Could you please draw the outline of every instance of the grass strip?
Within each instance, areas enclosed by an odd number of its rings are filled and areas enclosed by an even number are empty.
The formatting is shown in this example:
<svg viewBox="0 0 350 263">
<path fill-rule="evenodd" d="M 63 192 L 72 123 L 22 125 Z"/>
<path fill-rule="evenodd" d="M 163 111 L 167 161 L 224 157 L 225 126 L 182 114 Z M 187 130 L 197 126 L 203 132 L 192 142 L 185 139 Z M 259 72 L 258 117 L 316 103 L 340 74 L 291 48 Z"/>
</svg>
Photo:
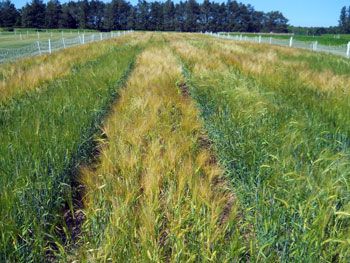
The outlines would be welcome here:
<svg viewBox="0 0 350 263">
<path fill-rule="evenodd" d="M 104 54 L 97 59 L 81 67 L 64 79 L 57 79 L 49 83 L 47 87 L 40 92 L 31 93 L 10 108 L 6 114 L 1 116 L 2 128 L 0 135 L 0 233 L 0 262 L 44 262 L 46 253 L 50 248 L 48 244 L 60 243 L 57 226 L 60 222 L 62 209 L 71 198 L 71 184 L 76 173 L 76 168 L 79 163 L 86 161 L 93 150 L 93 139 L 105 114 L 116 96 L 116 88 L 122 85 L 129 73 L 136 55 L 140 51 L 140 46 L 127 44 L 120 45 L 114 40 L 101 44 Z"/>
<path fill-rule="evenodd" d="M 217 164 L 209 148 L 197 108 L 186 94 L 186 86 L 183 82 L 180 66 L 169 50 L 165 48 L 159 36 L 155 36 L 150 48 L 146 49 L 138 58 L 135 68 L 125 88 L 120 93 L 120 97 L 103 126 L 104 138 L 99 139 L 101 151 L 98 160 L 94 165 L 82 168 L 81 179 L 87 190 L 85 204 L 87 216 L 83 246 L 73 258 L 83 262 L 224 262 L 235 261 L 242 255 L 244 248 L 239 233 L 238 203 L 221 178 L 223 171 Z"/>
</svg>

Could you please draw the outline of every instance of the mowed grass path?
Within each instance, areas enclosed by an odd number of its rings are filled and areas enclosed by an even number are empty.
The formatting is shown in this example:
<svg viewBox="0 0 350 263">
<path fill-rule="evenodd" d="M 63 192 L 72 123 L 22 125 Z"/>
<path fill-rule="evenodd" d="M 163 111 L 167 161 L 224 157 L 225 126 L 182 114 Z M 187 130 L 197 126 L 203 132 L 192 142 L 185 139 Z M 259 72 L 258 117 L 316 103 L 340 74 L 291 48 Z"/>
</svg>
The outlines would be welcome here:
<svg viewBox="0 0 350 263">
<path fill-rule="evenodd" d="M 349 250 L 349 173 L 349 128 L 350 120 L 347 113 L 350 109 L 348 90 L 349 86 L 349 78 L 343 69 L 350 66 L 348 60 L 306 52 L 302 52 L 311 59 L 300 61 L 291 58 L 300 56 L 300 51 L 281 48 L 261 47 L 214 40 L 198 36 L 183 36 L 182 41 L 175 37 L 168 37 L 168 43 L 184 62 L 184 70 L 191 88 L 192 95 L 201 107 L 207 130 L 216 147 L 219 158 L 227 169 L 227 177 L 231 182 L 243 209 L 242 223 L 247 223 L 252 229 L 249 252 L 249 261 L 254 262 L 348 262 L 350 257 Z M 329 62 L 324 66 L 312 65 L 317 60 Z M 340 65 L 336 68 L 326 67 L 336 62 Z"/>
<path fill-rule="evenodd" d="M 0 117 L 0 171 L 1 175 L 0 182 L 0 262 L 44 262 L 46 251 L 54 244 L 58 245 L 61 241 L 57 236 L 59 224 L 62 228 L 61 215 L 63 207 L 71 198 L 71 188 L 77 165 L 87 160 L 93 151 L 93 137 L 99 130 L 99 126 L 102 120 L 116 96 L 116 90 L 125 80 L 132 67 L 135 56 L 140 50 L 139 43 L 131 35 L 127 41 L 111 40 L 104 43 L 96 43 L 103 51 L 81 66 L 74 67 L 66 77 L 56 79 L 38 86 L 36 91 L 28 93 L 19 100 L 8 103 L 1 108 Z M 34 61 L 42 59 L 36 57 Z M 63 229 L 58 234 L 62 235 Z"/>
</svg>

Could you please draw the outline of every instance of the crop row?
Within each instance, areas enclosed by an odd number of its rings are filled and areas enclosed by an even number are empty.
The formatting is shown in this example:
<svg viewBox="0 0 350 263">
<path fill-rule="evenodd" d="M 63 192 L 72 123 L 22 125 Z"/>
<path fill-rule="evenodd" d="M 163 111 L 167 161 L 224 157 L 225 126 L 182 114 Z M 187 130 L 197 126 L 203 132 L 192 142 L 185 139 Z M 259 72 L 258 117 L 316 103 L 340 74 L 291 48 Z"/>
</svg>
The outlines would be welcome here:
<svg viewBox="0 0 350 263">
<path fill-rule="evenodd" d="M 15 100 L 2 106 L 0 114 L 1 129 L 0 138 L 0 198 L 1 202 L 0 219 L 1 244 L 0 253 L 0 262 L 41 262 L 50 249 L 61 241 L 58 236 L 63 233 L 61 216 L 66 204 L 72 198 L 71 189 L 78 163 L 87 162 L 93 150 L 93 138 L 99 129 L 99 125 L 116 96 L 116 88 L 122 84 L 129 73 L 136 55 L 141 48 L 129 39 L 126 43 L 120 44 L 117 39 L 100 44 L 103 51 L 88 62 L 76 67 L 67 67 L 69 74 L 63 74 L 64 77 L 45 82 L 37 81 L 38 86 L 35 91 L 29 92 L 19 100 Z M 44 59 L 44 63 L 52 58 L 34 58 L 35 61 Z"/>
<path fill-rule="evenodd" d="M 170 38 L 169 43 L 183 61 L 187 80 L 191 85 L 191 92 L 201 108 L 208 132 L 216 147 L 219 158 L 227 169 L 227 177 L 231 182 L 244 211 L 241 224 L 250 226 L 249 255 L 251 261 L 264 260 L 270 262 L 347 262 L 350 257 L 347 238 L 349 234 L 349 199 L 348 195 L 349 165 L 349 119 L 344 113 L 349 111 L 348 78 L 342 74 L 343 69 L 333 70 L 318 68 L 289 59 L 299 52 L 280 48 L 259 47 L 255 45 L 236 45 L 225 41 L 213 43 L 210 39 L 187 37 L 180 42 Z M 323 59 L 331 64 L 335 57 L 325 55 Z M 307 80 L 300 70 L 300 66 L 306 69 Z M 339 61 L 343 67 L 348 67 L 348 61 Z M 306 56 L 319 56 L 305 52 Z"/>
</svg>

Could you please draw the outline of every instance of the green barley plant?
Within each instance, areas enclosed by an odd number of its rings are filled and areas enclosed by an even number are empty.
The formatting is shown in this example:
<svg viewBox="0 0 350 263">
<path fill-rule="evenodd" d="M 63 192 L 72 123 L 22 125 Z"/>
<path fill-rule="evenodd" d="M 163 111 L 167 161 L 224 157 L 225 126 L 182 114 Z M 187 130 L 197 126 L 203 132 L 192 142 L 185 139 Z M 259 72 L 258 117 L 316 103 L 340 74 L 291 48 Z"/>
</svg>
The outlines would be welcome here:
<svg viewBox="0 0 350 263">
<path fill-rule="evenodd" d="M 263 67 L 259 68 L 258 52 L 245 53 L 241 60 L 236 58 L 241 55 L 234 52 L 223 54 L 222 50 L 207 44 L 208 39 L 188 38 L 175 44 L 169 43 L 184 63 L 184 71 L 191 86 L 192 96 L 201 108 L 208 132 L 215 145 L 219 158 L 228 170 L 227 177 L 245 210 L 243 220 L 252 227 L 251 243 L 249 257 L 249 262 L 348 262 L 350 258 L 348 237 L 349 233 L 349 198 L 348 193 L 349 167 L 349 118 L 346 113 L 349 109 L 349 97 L 346 92 L 341 97 L 337 91 L 329 90 L 317 81 L 304 84 L 288 65 L 273 60 L 267 70 Z M 201 52 L 207 52 L 207 56 L 197 56 Z M 334 58 L 325 56 L 324 60 Z"/>
<path fill-rule="evenodd" d="M 0 114 L 0 208 L 0 262 L 45 262 L 51 254 L 50 249 L 56 251 L 63 246 L 61 238 L 63 231 L 62 214 L 71 195 L 72 185 L 79 163 L 88 161 L 94 150 L 93 139 L 98 132 L 100 123 L 117 95 L 117 88 L 123 84 L 132 67 L 134 59 L 140 48 L 137 44 L 118 44 L 118 41 L 112 40 L 107 43 L 98 45 L 108 45 L 103 54 L 79 67 L 74 67 L 71 74 L 66 77 L 43 83 L 40 88 L 35 91 L 29 92 L 19 100 L 13 100 L 0 108 Z M 132 37 L 128 42 L 133 42 Z"/>
</svg>

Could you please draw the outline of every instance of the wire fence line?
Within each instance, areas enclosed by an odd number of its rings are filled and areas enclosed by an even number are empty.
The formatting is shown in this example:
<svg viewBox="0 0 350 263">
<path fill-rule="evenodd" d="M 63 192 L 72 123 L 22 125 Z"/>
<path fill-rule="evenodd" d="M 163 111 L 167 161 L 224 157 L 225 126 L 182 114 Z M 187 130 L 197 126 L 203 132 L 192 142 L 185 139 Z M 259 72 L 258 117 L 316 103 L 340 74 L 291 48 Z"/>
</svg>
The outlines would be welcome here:
<svg viewBox="0 0 350 263">
<path fill-rule="evenodd" d="M 66 38 L 63 37 L 52 42 L 50 38 L 46 41 L 37 41 L 27 45 L 17 48 L 0 48 L 0 64 L 9 61 L 17 59 L 22 58 L 39 55 L 47 54 L 51 54 L 52 52 L 67 48 L 69 47 L 76 46 L 103 40 L 124 35 L 133 31 L 132 30 L 120 32 L 99 33 L 87 34 L 83 33 L 76 37 Z"/>
<path fill-rule="evenodd" d="M 241 35 L 237 35 L 233 36 L 229 34 L 223 34 L 207 32 L 205 33 L 209 35 L 220 38 L 235 40 L 240 41 L 246 41 L 259 43 L 272 44 L 283 46 L 293 47 L 311 50 L 314 51 L 331 53 L 337 55 L 343 56 L 349 59 L 350 57 L 350 42 L 346 45 L 334 46 L 322 45 L 315 41 L 314 42 L 298 41 L 293 38 L 293 36 L 288 39 L 278 39 L 271 37 L 266 37 L 258 36 L 250 37 Z"/>
</svg>

